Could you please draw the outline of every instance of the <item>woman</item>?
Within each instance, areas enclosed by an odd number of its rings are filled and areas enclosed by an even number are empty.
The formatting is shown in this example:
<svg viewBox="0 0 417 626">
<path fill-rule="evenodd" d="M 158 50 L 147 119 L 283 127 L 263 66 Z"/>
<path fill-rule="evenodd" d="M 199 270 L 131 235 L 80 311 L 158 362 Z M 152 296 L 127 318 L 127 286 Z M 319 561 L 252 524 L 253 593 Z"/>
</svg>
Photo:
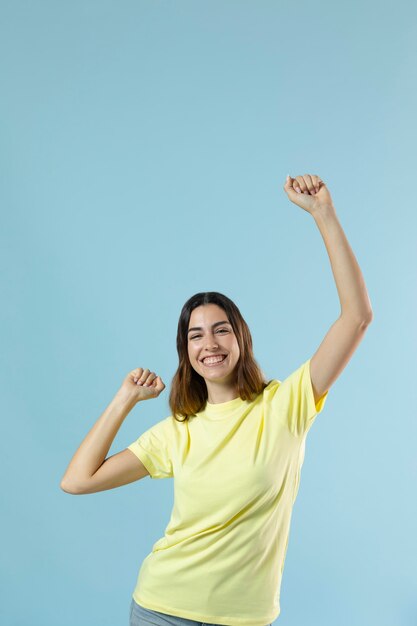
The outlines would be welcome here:
<svg viewBox="0 0 417 626">
<path fill-rule="evenodd" d="M 289 199 L 313 217 L 322 235 L 330 260 L 341 304 L 341 314 L 331 327 L 314 355 L 282 382 L 276 379 L 267 382 L 253 355 L 251 333 L 237 306 L 227 297 L 217 292 L 198 293 L 188 300 L 181 311 L 177 335 L 179 365 L 173 379 L 169 399 L 171 415 L 150 428 L 124 450 L 107 458 L 107 453 L 123 421 L 137 402 L 157 397 L 166 388 L 159 375 L 141 366 L 129 372 L 116 395 L 79 447 L 69 465 L 61 483 L 62 490 L 74 494 L 86 494 L 119 487 L 149 475 L 153 478 L 174 477 L 175 497 L 172 515 L 163 537 L 156 542 L 141 567 L 131 603 L 130 626 L 218 624 L 236 626 L 264 626 L 273 622 L 280 614 L 280 588 L 288 541 L 292 509 L 298 490 L 307 434 L 317 415 L 323 409 L 330 387 L 346 366 L 372 319 L 372 310 L 362 274 L 340 224 L 327 186 L 317 175 L 307 175 L 286 178 L 284 189 Z"/>
</svg>

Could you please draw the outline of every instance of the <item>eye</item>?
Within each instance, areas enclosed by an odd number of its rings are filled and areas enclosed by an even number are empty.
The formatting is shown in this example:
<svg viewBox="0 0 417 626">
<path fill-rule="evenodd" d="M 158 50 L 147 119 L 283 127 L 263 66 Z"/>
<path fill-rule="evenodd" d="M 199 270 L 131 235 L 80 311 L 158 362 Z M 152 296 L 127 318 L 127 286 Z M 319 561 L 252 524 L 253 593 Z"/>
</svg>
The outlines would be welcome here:
<svg viewBox="0 0 417 626">
<path fill-rule="evenodd" d="M 215 332 L 229 332 L 228 329 L 222 328 Z M 202 336 L 199 334 L 197 335 L 195 335 L 190 338 L 192 339 Z"/>
</svg>

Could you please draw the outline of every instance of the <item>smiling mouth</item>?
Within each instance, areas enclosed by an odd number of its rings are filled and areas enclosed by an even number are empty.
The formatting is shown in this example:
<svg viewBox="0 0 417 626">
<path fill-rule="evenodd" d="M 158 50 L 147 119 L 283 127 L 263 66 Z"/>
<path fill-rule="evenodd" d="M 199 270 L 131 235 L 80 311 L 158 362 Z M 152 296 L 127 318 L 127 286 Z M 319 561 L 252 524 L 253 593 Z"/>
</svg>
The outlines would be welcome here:
<svg viewBox="0 0 417 626">
<path fill-rule="evenodd" d="M 216 361 L 211 363 L 208 362 L 204 362 L 204 360 L 201 361 L 204 366 L 207 367 L 213 367 L 220 366 L 226 361 L 227 357 L 228 356 L 222 355 L 223 357 L 224 358 L 220 361 Z"/>
</svg>

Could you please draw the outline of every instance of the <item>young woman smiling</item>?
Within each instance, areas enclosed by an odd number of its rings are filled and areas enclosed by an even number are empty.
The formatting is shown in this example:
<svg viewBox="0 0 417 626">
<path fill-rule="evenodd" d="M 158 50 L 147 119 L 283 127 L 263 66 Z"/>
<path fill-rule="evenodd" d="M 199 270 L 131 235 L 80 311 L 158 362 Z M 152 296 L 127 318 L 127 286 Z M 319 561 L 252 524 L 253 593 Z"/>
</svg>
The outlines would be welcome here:
<svg viewBox="0 0 417 626">
<path fill-rule="evenodd" d="M 314 355 L 283 380 L 273 379 L 267 382 L 254 356 L 250 331 L 237 306 L 226 296 L 217 292 L 196 293 L 184 304 L 179 319 L 176 339 L 179 363 L 172 381 L 169 398 L 170 415 L 144 432 L 124 450 L 107 458 L 108 451 L 124 419 L 137 403 L 159 396 L 166 386 L 155 372 L 139 367 L 128 373 L 115 397 L 87 435 L 74 455 L 61 482 L 61 489 L 72 494 L 87 494 L 115 488 L 149 476 L 153 479 L 174 477 L 175 492 L 174 507 L 163 537 L 156 542 L 141 566 L 130 605 L 130 625 L 183 626 L 209 625 L 254 626 L 270 625 L 280 614 L 280 590 L 289 534 L 291 515 L 298 489 L 307 433 L 324 406 L 331 386 L 344 369 L 363 338 L 373 316 L 363 276 L 340 224 L 327 186 L 317 175 L 306 175 L 286 178 L 284 189 L 290 201 L 310 214 L 319 228 L 328 253 L 341 304 L 341 314 L 329 330 Z"/>
</svg>

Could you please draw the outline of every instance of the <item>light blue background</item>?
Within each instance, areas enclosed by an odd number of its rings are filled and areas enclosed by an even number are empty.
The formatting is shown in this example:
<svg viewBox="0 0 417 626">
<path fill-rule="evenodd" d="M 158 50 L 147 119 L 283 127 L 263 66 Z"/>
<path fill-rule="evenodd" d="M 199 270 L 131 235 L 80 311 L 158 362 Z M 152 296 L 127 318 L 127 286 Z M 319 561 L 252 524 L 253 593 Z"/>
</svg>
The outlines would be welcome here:
<svg viewBox="0 0 417 626">
<path fill-rule="evenodd" d="M 281 592 L 280 626 L 411 626 L 417 624 L 416 523 L 416 205 L 416 4 L 409 2 L 208 1 L 1 1 L 1 264 L 2 495 L 6 505 L 2 515 L 1 621 L 8 626 L 104 626 L 127 625 L 130 601 L 141 563 L 166 528 L 173 501 L 173 481 L 148 479 L 114 490 L 78 497 L 61 492 L 59 484 L 70 458 L 133 367 L 147 367 L 161 375 L 168 388 L 158 399 L 136 406 L 122 426 L 108 454 L 122 450 L 150 426 L 169 415 L 168 393 L 177 364 L 175 337 L 181 306 L 195 292 L 215 289 L 235 300 L 252 331 L 256 358 L 268 377 L 285 378 L 314 353 L 341 309 L 325 245 L 312 217 L 289 201 L 283 189 L 286 174 L 316 173 L 328 184 L 341 222 L 364 275 L 375 319 L 345 370 L 330 390 L 326 406 L 309 433 L 299 493 L 295 504 Z"/>
</svg>

